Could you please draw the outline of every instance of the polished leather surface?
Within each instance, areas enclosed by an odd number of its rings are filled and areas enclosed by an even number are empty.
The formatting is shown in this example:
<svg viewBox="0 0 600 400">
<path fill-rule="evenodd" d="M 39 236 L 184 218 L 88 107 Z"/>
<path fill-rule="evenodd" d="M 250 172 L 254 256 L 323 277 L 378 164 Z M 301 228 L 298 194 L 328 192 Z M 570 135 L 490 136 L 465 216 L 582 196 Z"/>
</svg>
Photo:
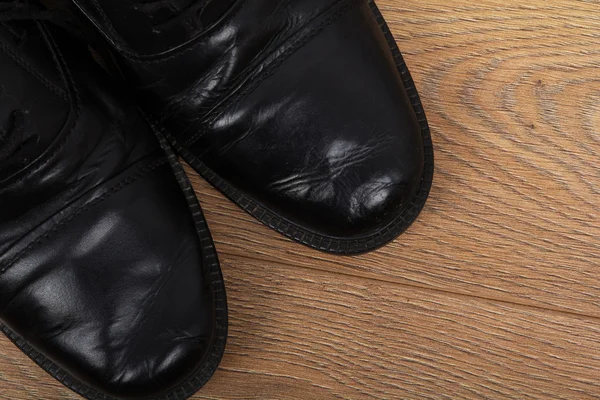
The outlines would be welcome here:
<svg viewBox="0 0 600 400">
<path fill-rule="evenodd" d="M 185 9 L 175 10 L 165 2 L 153 2 L 152 13 L 133 0 L 73 0 L 118 52 L 121 69 L 135 88 L 144 107 L 178 143 L 192 153 L 191 164 L 204 164 L 234 188 L 296 225 L 327 237 L 356 238 L 372 235 L 399 218 L 413 199 L 423 177 L 424 153 L 421 129 L 389 46 L 368 2 L 364 0 L 226 0 L 219 19 L 212 14 L 209 23 L 185 24 L 167 31 L 157 30 L 147 21 L 156 21 L 156 15 L 169 15 L 170 21 L 194 20 Z M 114 17 L 128 14 L 128 19 Z"/>
<path fill-rule="evenodd" d="M 206 362 L 216 329 L 215 302 L 207 265 L 206 247 L 202 245 L 186 199 L 165 156 L 149 126 L 129 103 L 116 99 L 114 89 L 82 47 L 45 25 L 33 22 L 0 23 L 0 218 L 0 322 L 63 370 L 88 387 L 119 399 L 157 398 L 168 394 L 192 377 Z M 211 240 L 205 232 L 204 245 Z"/>
</svg>

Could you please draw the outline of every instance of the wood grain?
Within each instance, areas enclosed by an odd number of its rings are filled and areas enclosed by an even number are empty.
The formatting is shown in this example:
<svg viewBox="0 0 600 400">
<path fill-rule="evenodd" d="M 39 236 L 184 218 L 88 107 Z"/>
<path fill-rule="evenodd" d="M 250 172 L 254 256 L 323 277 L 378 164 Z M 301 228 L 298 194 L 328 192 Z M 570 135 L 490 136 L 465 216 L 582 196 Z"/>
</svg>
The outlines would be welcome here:
<svg viewBox="0 0 600 400">
<path fill-rule="evenodd" d="M 256 222 L 195 176 L 194 180 L 220 252 L 230 298 L 231 334 L 223 366 L 196 399 L 259 399 L 538 398 L 582 399 L 600 397 L 600 168 L 600 0 L 531 0 L 525 3 L 512 0 L 378 0 L 418 85 L 430 122 L 436 150 L 436 176 L 430 201 L 416 224 L 396 242 L 372 254 L 359 257 L 331 257 L 292 243 Z M 45 375 L 3 337 L 0 341 L 0 400 L 78 398 Z"/>
<path fill-rule="evenodd" d="M 581 314 L 600 316 L 600 287 L 597 276 L 600 265 L 600 221 L 598 212 L 600 188 L 600 2 L 580 1 L 532 1 L 525 3 L 510 1 L 387 1 L 379 2 L 402 49 L 422 95 L 432 129 L 436 153 L 436 176 L 430 201 L 417 224 L 398 241 L 375 253 L 360 258 L 334 258 L 289 243 L 256 224 L 246 224 L 252 219 L 237 212 L 232 204 L 219 201 L 206 184 L 200 184 L 201 197 L 220 237 L 221 251 L 231 254 L 245 254 L 253 257 L 366 277 Z"/>
<path fill-rule="evenodd" d="M 600 366 L 600 327 L 596 318 L 582 317 L 457 295 L 352 277 L 341 278 L 336 274 L 250 260 L 242 257 L 225 257 L 223 265 L 226 275 L 234 278 L 227 280 L 231 308 L 230 333 L 227 354 L 217 375 L 198 395 L 197 399 L 382 399 L 447 397 L 461 398 L 591 398 L 600 392 L 598 373 Z M 22 366 L 11 374 L 16 383 L 27 382 L 22 389 L 28 389 L 41 382 L 51 387 L 51 379 L 38 369 Z M 68 389 L 54 388 L 43 393 L 45 400 L 60 399 L 69 395 Z M 19 391 L 11 393 L 13 399 L 26 400 L 39 392 Z"/>
</svg>

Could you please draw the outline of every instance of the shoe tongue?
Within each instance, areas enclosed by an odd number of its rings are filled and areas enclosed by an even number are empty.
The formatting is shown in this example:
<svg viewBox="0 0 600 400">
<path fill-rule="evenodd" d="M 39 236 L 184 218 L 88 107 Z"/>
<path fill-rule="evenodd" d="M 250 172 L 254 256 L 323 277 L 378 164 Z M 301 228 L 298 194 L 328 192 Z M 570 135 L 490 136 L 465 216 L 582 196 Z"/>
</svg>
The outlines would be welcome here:
<svg viewBox="0 0 600 400">
<path fill-rule="evenodd" d="M 221 19 L 225 14 L 238 0 L 105 0 L 95 3 L 91 0 L 76 0 L 76 2 L 89 16 L 93 16 L 97 23 L 103 27 L 103 31 L 117 44 L 126 47 L 134 53 L 150 55 L 165 52 L 187 42 L 203 32 Z"/>
</svg>

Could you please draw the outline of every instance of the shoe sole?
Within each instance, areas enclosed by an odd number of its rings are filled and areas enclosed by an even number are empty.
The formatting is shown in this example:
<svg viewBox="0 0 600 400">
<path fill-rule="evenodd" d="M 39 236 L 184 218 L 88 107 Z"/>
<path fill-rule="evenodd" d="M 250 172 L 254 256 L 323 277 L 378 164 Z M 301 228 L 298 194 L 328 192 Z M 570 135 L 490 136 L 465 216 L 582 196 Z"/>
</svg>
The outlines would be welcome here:
<svg viewBox="0 0 600 400">
<path fill-rule="evenodd" d="M 157 133 L 158 139 L 166 154 L 177 180 L 183 191 L 195 223 L 199 238 L 202 244 L 211 279 L 216 313 L 216 331 L 205 359 L 188 380 L 167 394 L 157 397 L 152 397 L 144 400 L 183 400 L 187 399 L 199 391 L 215 373 L 223 356 L 227 339 L 228 321 L 228 313 L 225 286 L 215 247 L 210 236 L 207 224 L 195 194 L 193 188 L 175 154 L 165 139 Z M 121 399 L 103 394 L 91 388 L 80 382 L 53 362 L 37 351 L 33 347 L 3 324 L 0 323 L 0 330 L 24 353 L 40 367 L 58 381 L 71 390 L 89 400 L 121 400 Z"/>
<path fill-rule="evenodd" d="M 179 143 L 174 137 L 164 130 L 161 131 L 167 139 L 184 160 L 194 168 L 202 177 L 245 211 L 261 222 L 274 230 L 295 241 L 321 251 L 342 255 L 357 255 L 375 250 L 394 240 L 410 227 L 423 209 L 429 195 L 433 181 L 434 165 L 433 145 L 428 124 L 419 95 L 409 71 L 398 47 L 388 26 L 374 1 L 369 0 L 370 7 L 388 42 L 404 85 L 419 123 L 424 147 L 424 169 L 419 188 L 404 212 L 392 222 L 377 232 L 367 236 L 348 239 L 323 235 L 308 230 L 282 217 L 233 187 L 215 173 Z"/>
</svg>

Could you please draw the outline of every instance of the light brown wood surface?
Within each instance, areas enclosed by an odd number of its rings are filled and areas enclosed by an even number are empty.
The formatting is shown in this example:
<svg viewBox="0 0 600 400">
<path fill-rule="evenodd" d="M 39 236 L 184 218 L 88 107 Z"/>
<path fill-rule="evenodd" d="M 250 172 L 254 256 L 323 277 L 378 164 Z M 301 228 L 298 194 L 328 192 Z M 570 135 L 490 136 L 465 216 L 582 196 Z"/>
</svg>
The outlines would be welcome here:
<svg viewBox="0 0 600 400">
<path fill-rule="evenodd" d="M 418 222 L 396 242 L 374 253 L 355 258 L 329 256 L 293 243 L 254 221 L 197 177 L 193 178 L 219 250 L 228 290 L 230 311 L 230 336 L 222 367 L 195 399 L 269 399 L 538 398 L 582 399 L 600 396 L 600 0 L 572 0 L 378 0 L 411 70 L 427 111 L 436 150 L 436 176 L 430 199 Z M 4 338 L 0 338 L 0 399 L 75 399 L 79 398 L 49 378 Z"/>
</svg>

